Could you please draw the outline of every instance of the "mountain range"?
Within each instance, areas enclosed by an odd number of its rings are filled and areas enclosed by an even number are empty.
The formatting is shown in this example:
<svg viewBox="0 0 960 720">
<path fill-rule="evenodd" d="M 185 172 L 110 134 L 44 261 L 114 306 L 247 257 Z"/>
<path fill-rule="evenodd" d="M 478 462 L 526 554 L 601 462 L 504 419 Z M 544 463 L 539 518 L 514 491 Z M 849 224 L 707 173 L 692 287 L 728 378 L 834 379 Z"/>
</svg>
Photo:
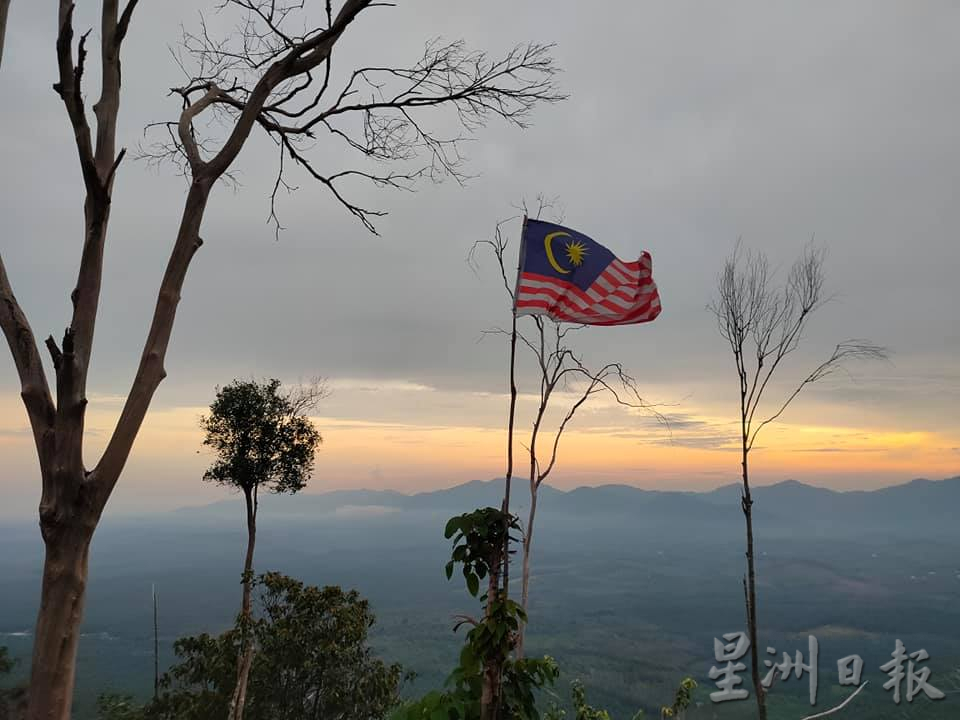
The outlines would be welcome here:
<svg viewBox="0 0 960 720">
<path fill-rule="evenodd" d="M 918 533 L 925 535 L 960 534 L 956 517 L 960 502 L 960 476 L 938 481 L 922 479 L 876 490 L 838 491 L 790 480 L 753 489 L 757 526 L 786 535 L 809 530 L 818 534 L 878 533 L 909 536 Z M 590 521 L 658 530 L 665 527 L 720 531 L 743 522 L 739 511 L 741 486 L 733 483 L 707 492 L 661 491 L 647 490 L 625 485 L 604 485 L 564 491 L 544 484 L 539 491 L 538 517 L 548 517 L 555 522 L 594 524 Z M 389 490 L 340 490 L 317 494 L 303 493 L 295 496 L 267 495 L 261 498 L 261 518 L 284 518 L 292 522 L 323 518 L 393 517 L 445 514 L 450 515 L 486 505 L 501 505 L 503 479 L 471 482 L 444 489 L 408 495 Z M 233 521 L 243 513 L 240 498 L 174 511 L 171 516 L 185 521 L 222 519 Z M 512 510 L 525 519 L 529 496 L 525 480 L 514 481 Z"/>
</svg>

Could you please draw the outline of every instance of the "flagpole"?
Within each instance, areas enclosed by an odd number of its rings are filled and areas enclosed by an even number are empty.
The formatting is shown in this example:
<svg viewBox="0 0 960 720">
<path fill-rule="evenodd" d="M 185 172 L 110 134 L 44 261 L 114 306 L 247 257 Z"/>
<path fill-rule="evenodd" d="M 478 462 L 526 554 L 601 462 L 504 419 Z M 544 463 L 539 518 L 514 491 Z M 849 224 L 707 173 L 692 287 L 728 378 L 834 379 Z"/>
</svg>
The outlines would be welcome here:
<svg viewBox="0 0 960 720">
<path fill-rule="evenodd" d="M 524 255 L 525 235 L 527 217 L 524 213 L 521 231 L 521 238 L 512 308 L 512 328 L 510 348 L 510 392 L 511 396 L 509 410 L 507 452 L 507 468 L 505 478 L 505 490 L 503 506 L 505 533 L 504 531 L 503 588 L 504 599 L 508 598 L 509 584 L 509 523 L 511 484 L 513 471 L 513 447 L 515 416 L 517 396 L 515 365 L 517 340 L 517 320 L 516 297 L 522 269 L 522 260 Z"/>
</svg>

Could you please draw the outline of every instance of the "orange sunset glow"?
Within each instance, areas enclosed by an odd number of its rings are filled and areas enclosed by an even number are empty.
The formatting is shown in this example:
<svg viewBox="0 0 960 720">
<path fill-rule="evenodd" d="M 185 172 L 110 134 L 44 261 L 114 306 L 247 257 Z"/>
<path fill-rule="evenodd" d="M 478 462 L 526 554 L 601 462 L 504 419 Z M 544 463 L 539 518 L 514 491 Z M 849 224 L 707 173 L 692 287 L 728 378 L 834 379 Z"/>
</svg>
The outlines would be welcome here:
<svg viewBox="0 0 960 720">
<path fill-rule="evenodd" d="M 376 390 L 344 381 L 328 402 L 335 409 L 364 406 L 364 396 L 377 397 L 375 419 L 328 415 L 314 418 L 324 437 L 309 492 L 351 488 L 388 488 L 408 493 L 446 487 L 463 482 L 502 476 L 506 460 L 506 431 L 498 419 L 508 400 L 503 395 L 443 392 L 415 385 L 387 384 Z M 548 482 L 560 488 L 615 483 L 654 489 L 704 490 L 737 481 L 739 454 L 735 414 L 725 418 L 714 403 L 698 414 L 687 404 L 679 422 L 659 422 L 647 414 L 601 405 L 566 431 L 559 447 L 557 468 Z M 758 485 L 794 479 L 841 489 L 866 489 L 904 482 L 915 477 L 943 478 L 957 474 L 960 436 L 955 432 L 893 430 L 890 419 L 878 414 L 875 423 L 814 424 L 808 421 L 815 416 L 841 417 L 832 407 L 805 402 L 782 423 L 764 429 L 753 454 L 753 472 Z M 128 482 L 117 488 L 117 507 L 131 510 L 197 504 L 224 496 L 224 490 L 198 482 L 209 460 L 197 422 L 205 407 L 160 407 L 148 417 L 128 467 Z M 5 492 L 27 504 L 35 487 L 33 447 L 17 397 L 8 398 L 3 405 L 0 445 L 16 474 L 3 477 Z M 93 397 L 88 418 L 88 462 L 101 452 L 120 407 L 120 397 Z M 522 479 L 529 473 L 528 440 L 530 428 L 523 415 L 533 410 L 533 398 L 521 397 L 516 435 L 515 477 Z M 423 417 L 434 417 L 435 423 L 410 423 L 389 417 L 412 400 L 416 396 Z M 455 421 L 457 417 L 473 418 L 474 424 Z"/>
</svg>

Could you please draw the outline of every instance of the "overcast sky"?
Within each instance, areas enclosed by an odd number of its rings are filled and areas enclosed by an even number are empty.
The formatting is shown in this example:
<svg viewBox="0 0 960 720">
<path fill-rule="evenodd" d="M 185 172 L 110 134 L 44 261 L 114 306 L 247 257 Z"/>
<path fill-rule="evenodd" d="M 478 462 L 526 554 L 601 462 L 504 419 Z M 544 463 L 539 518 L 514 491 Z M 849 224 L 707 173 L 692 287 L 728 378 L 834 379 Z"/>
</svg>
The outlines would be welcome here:
<svg viewBox="0 0 960 720">
<path fill-rule="evenodd" d="M 601 403 L 582 416 L 562 453 L 555 484 L 622 482 L 648 487 L 707 488 L 735 480 L 738 461 L 730 443 L 738 403 L 731 359 L 708 311 L 718 269 L 738 238 L 786 267 L 811 237 L 828 249 L 828 287 L 838 297 L 817 318 L 783 379 L 795 380 L 845 337 L 867 337 L 892 349 L 892 362 L 857 368 L 804 394 L 756 454 L 758 482 L 796 479 L 840 488 L 867 487 L 960 473 L 960 325 L 958 311 L 960 144 L 960 45 L 955 43 L 960 7 L 951 2 L 744 3 L 416 0 L 362 14 L 334 53 L 335 82 L 358 65 L 411 64 L 431 37 L 459 39 L 495 55 L 525 40 L 555 42 L 566 103 L 538 108 L 527 131 L 493 122 L 465 146 L 474 178 L 465 186 L 423 184 L 414 195 L 351 185 L 357 203 L 390 211 L 374 237 L 309 179 L 295 176 L 298 192 L 281 198 L 282 234 L 278 242 L 265 222 L 275 157 L 268 140 L 252 141 L 238 160 L 240 189 L 218 188 L 211 200 L 202 232 L 205 242 L 187 278 L 163 384 L 114 501 L 117 509 L 170 508 L 220 497 L 198 480 L 206 463 L 195 421 L 219 385 L 237 376 L 329 377 L 335 393 L 317 412 L 325 439 L 312 488 L 391 487 L 409 492 L 503 473 L 507 347 L 481 331 L 509 323 L 509 309 L 488 257 L 475 273 L 464 260 L 473 242 L 489 237 L 496 221 L 539 193 L 560 198 L 564 221 L 629 259 L 649 249 L 665 311 L 652 325 L 584 330 L 576 342 L 589 361 L 621 360 L 675 420 L 672 436 L 651 421 Z M 55 4 L 13 0 L 0 79 L 0 253 L 38 337 L 63 333 L 80 250 L 82 222 L 81 184 L 69 124 L 53 90 Z M 154 169 L 130 159 L 118 171 L 90 388 L 88 464 L 93 465 L 129 387 L 182 206 L 184 183 L 169 167 Z M 177 103 L 166 91 L 183 80 L 168 49 L 211 3 L 142 0 L 125 48 L 119 142 L 135 152 L 147 123 L 177 117 Z M 33 512 L 39 493 L 38 473 L 12 362 L 0 355 L 0 514 Z M 311 155 L 333 172 L 356 163 L 344 147 L 324 138 Z M 97 27 L 93 3 L 79 2 L 77 28 Z M 445 129 L 451 119 L 441 114 L 428 120 Z"/>
</svg>

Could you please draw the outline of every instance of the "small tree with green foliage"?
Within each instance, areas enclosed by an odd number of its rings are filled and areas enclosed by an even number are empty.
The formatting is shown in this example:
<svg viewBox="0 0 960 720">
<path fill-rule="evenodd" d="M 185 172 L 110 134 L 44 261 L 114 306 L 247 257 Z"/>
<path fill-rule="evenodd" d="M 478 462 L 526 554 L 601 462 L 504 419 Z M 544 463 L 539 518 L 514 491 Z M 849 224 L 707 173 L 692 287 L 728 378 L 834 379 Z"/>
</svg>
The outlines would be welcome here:
<svg viewBox="0 0 960 720">
<path fill-rule="evenodd" d="M 204 480 L 240 490 L 244 494 L 248 537 L 242 580 L 243 586 L 240 629 L 239 661 L 234 696 L 231 702 L 231 719 L 242 719 L 254 646 L 249 640 L 248 625 L 251 619 L 251 594 L 259 491 L 263 489 L 275 493 L 295 493 L 304 488 L 313 468 L 315 451 L 322 438 L 305 412 L 326 396 L 325 386 L 319 382 L 287 392 L 282 391 L 280 380 L 272 379 L 263 382 L 237 380 L 218 390 L 209 415 L 200 419 L 205 435 L 204 444 L 215 451 L 216 459 L 203 476 Z"/>
<path fill-rule="evenodd" d="M 251 665 L 245 714 L 247 720 L 382 720 L 398 703 L 403 671 L 399 665 L 388 665 L 373 656 L 367 642 L 369 630 L 375 621 L 368 602 L 355 591 L 344 591 L 338 587 L 314 587 L 278 573 L 266 573 L 255 581 L 261 588 L 259 617 L 250 624 L 251 635 L 258 648 Z M 161 680 L 161 697 L 147 710 L 150 720 L 223 720 L 227 718 L 233 693 L 241 635 L 242 619 L 237 626 L 217 637 L 203 635 L 179 639 L 174 648 L 180 660 Z"/>
<path fill-rule="evenodd" d="M 535 692 L 554 683 L 559 674 L 558 666 L 551 657 L 511 659 L 521 625 L 527 619 L 523 608 L 503 594 L 499 584 L 503 563 L 505 533 L 519 530 L 519 520 L 497 508 L 489 507 L 451 518 L 445 529 L 445 536 L 453 541 L 453 553 L 445 568 L 448 579 L 452 578 L 456 566 L 460 565 L 469 593 L 476 598 L 480 591 L 480 580 L 487 578 L 488 590 L 480 597 L 484 612 L 479 620 L 466 615 L 460 616 L 455 629 L 463 625 L 471 626 L 460 654 L 459 663 L 447 679 L 445 690 L 432 692 L 399 708 L 390 720 L 539 720 Z"/>
</svg>

